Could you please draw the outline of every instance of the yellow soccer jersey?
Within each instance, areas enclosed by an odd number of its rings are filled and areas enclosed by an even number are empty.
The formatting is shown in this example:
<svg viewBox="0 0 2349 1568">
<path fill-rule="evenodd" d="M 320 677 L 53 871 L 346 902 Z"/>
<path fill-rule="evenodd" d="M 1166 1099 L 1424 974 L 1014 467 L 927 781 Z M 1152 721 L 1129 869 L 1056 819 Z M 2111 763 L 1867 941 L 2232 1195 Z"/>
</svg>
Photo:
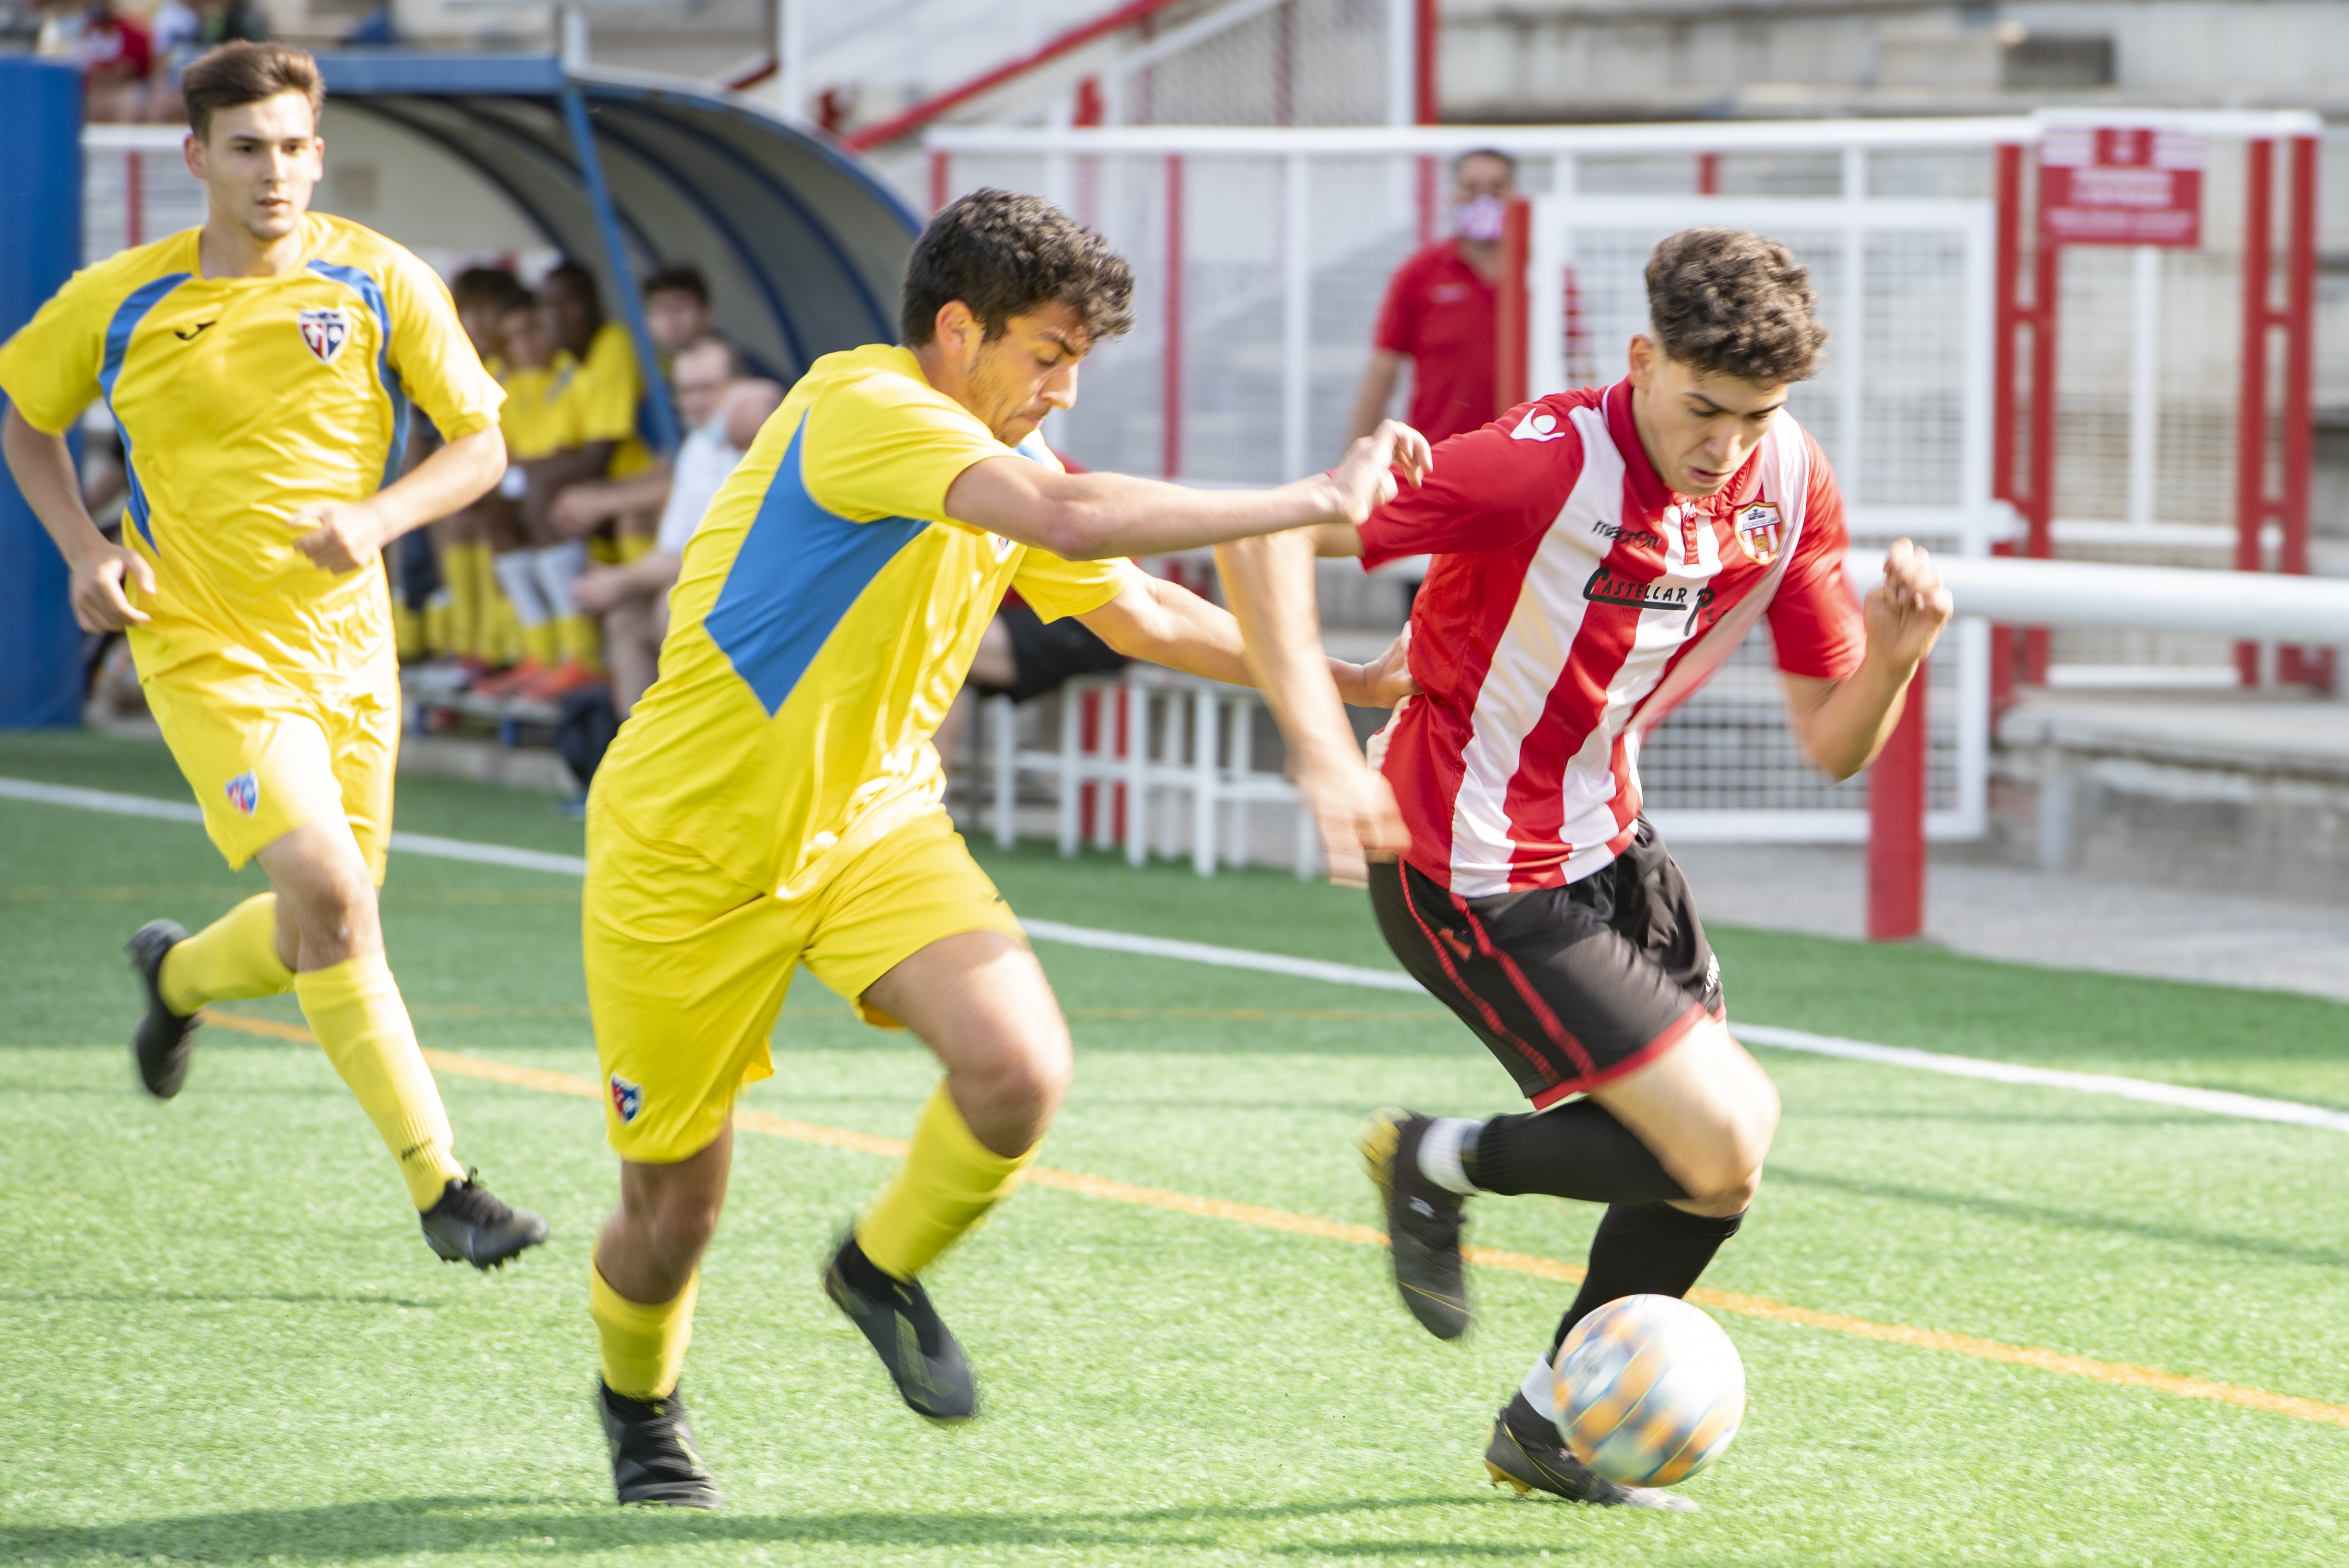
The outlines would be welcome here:
<svg viewBox="0 0 2349 1568">
<path fill-rule="evenodd" d="M 911 350 L 877 346 L 821 357 L 792 391 L 715 499 L 687 548 L 656 684 L 634 711 L 594 779 L 597 802 L 647 843 L 689 851 L 750 887 L 792 897 L 821 883 L 831 851 L 859 846 L 943 798 L 944 777 L 930 738 L 961 685 L 980 636 L 1009 586 L 1046 619 L 1093 611 L 1113 599 L 1135 569 L 1123 561 L 1075 564 L 954 521 L 943 510 L 951 481 L 973 463 L 1014 453 L 1060 467 L 1040 438 L 1008 449 L 960 405 L 928 386 Z"/>
<path fill-rule="evenodd" d="M 500 421 L 511 460 L 533 461 L 581 444 L 578 400 L 565 396 L 568 383 L 578 376 L 577 366 L 566 358 L 556 368 L 510 368 L 501 378 L 507 397 L 500 411 Z"/>
<path fill-rule="evenodd" d="M 610 479 L 625 478 L 652 467 L 654 456 L 638 433 L 637 418 L 644 389 L 634 343 L 624 325 L 607 321 L 600 326 L 591 342 L 584 365 L 566 353 L 557 356 L 557 371 L 570 371 L 562 393 L 568 405 L 567 416 L 578 431 L 570 445 L 606 439 L 616 443 L 605 471 Z"/>
<path fill-rule="evenodd" d="M 0 351 L 0 388 L 34 428 L 62 433 L 99 397 L 109 405 L 120 430 L 130 480 L 124 542 L 150 561 L 158 583 L 151 598 L 127 583 L 132 602 L 154 619 L 130 632 L 142 675 L 150 677 L 206 654 L 287 675 L 378 674 L 393 662 L 388 599 L 379 560 L 348 574 L 328 575 L 296 550 L 287 519 L 307 503 L 364 500 L 398 475 L 412 397 L 446 438 L 456 439 L 495 424 L 502 391 L 482 368 L 438 275 L 404 248 L 353 222 L 315 213 L 304 219 L 305 261 L 296 271 L 274 278 L 203 278 L 196 229 L 121 253 L 77 274 Z"/>
</svg>

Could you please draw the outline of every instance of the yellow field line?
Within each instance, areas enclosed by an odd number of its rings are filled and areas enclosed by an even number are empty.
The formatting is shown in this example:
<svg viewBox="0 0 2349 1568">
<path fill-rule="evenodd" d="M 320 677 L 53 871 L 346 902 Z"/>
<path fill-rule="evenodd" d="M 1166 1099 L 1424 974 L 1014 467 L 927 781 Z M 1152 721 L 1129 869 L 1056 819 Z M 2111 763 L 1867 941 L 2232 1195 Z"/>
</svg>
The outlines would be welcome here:
<svg viewBox="0 0 2349 1568">
<path fill-rule="evenodd" d="M 2349 1428 L 2349 1408 L 2285 1394 L 1943 1331 L 1878 1322 L 1736 1293 L 1699 1288 L 1689 1293 L 1692 1302 L 1732 1314 L 2146 1389 Z M 1046 1167 L 1030 1167 L 1026 1179 L 1035 1184 L 1091 1198 L 1143 1206 L 1342 1243 L 1384 1247 L 1388 1237 L 1376 1229 L 1256 1205 L 1147 1187 Z M 427 1048 L 421 1054 L 435 1070 L 543 1092 L 602 1101 L 602 1086 L 576 1076 Z M 907 1147 L 904 1140 L 804 1122 L 742 1108 L 733 1117 L 740 1129 L 888 1158 L 903 1158 Z M 1471 1246 L 1463 1253 L 1472 1264 L 1564 1284 L 1578 1284 L 1586 1273 L 1580 1265 L 1531 1254 Z M 316 1044 L 309 1030 L 274 1020 L 207 1009 L 202 1019 L 212 1026 L 285 1041 Z"/>
</svg>

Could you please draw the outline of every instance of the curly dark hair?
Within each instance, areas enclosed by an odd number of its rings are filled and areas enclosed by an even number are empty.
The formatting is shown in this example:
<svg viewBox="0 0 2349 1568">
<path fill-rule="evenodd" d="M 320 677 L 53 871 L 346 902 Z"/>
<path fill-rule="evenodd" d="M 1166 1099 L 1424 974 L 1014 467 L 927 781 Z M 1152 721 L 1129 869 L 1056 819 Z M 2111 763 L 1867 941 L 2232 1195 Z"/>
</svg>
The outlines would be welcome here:
<svg viewBox="0 0 2349 1568">
<path fill-rule="evenodd" d="M 1051 301 L 1065 304 L 1077 313 L 1092 345 L 1123 335 L 1133 325 L 1131 267 L 1102 239 L 1040 198 L 983 188 L 964 196 L 936 213 L 915 246 L 905 268 L 900 325 L 905 345 L 917 347 L 933 340 L 937 313 L 949 301 L 961 300 L 979 320 L 988 341 L 1002 336 L 1010 319 Z"/>
<path fill-rule="evenodd" d="M 1828 330 L 1815 318 L 1816 298 L 1805 267 L 1779 242 L 1751 232 L 1709 226 L 1686 230 L 1661 241 L 1651 253 L 1645 273 L 1654 339 L 1667 356 L 1702 370 L 1766 384 L 1785 384 L 1815 377 Z"/>
</svg>

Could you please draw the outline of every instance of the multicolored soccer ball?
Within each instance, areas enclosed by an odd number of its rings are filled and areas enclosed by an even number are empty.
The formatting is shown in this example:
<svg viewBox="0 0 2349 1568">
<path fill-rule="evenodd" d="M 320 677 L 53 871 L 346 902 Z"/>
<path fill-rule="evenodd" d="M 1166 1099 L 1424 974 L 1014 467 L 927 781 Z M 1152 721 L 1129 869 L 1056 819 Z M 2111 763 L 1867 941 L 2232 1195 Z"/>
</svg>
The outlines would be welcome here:
<svg viewBox="0 0 2349 1568">
<path fill-rule="evenodd" d="M 1745 1387 L 1743 1363 L 1726 1333 L 1704 1312 L 1675 1297 L 1642 1294 L 1610 1302 L 1580 1320 L 1561 1348 L 1554 1368 L 1559 1430 L 1569 1449 L 1596 1474 L 1625 1485 L 1669 1486 L 1696 1474 L 1725 1451 L 1744 1414 Z"/>
</svg>

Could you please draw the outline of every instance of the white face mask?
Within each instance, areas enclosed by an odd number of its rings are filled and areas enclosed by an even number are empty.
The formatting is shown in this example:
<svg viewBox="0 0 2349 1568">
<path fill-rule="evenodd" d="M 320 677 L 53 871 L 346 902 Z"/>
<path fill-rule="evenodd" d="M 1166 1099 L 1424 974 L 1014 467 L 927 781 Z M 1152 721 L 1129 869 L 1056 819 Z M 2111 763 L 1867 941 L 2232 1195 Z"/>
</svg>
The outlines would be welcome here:
<svg viewBox="0 0 2349 1568">
<path fill-rule="evenodd" d="M 1460 238 L 1476 242 L 1492 242 L 1499 240 L 1503 233 L 1506 205 L 1502 199 L 1489 195 L 1481 195 L 1457 204 L 1454 210 L 1455 232 Z"/>
</svg>

